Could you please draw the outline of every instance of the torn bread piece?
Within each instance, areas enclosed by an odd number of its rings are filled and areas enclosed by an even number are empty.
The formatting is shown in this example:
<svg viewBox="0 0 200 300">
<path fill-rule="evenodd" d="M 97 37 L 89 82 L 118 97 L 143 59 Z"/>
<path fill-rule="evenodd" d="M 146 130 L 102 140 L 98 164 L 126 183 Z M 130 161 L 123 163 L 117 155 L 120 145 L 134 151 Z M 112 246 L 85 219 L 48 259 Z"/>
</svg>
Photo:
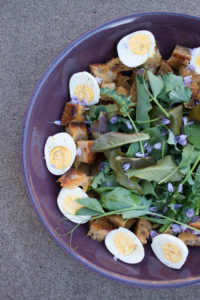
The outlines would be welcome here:
<svg viewBox="0 0 200 300">
<path fill-rule="evenodd" d="M 61 187 L 66 187 L 64 188 L 72 189 L 80 186 L 83 188 L 84 192 L 86 192 L 91 182 L 91 177 L 86 175 L 84 172 L 78 171 L 74 169 L 70 169 L 70 170 L 60 177 L 60 178 L 56 181 L 60 183 Z"/>
<path fill-rule="evenodd" d="M 147 243 L 147 239 L 149 238 L 150 233 L 152 229 L 152 225 L 148 220 L 141 218 L 139 218 L 138 223 L 137 221 L 136 227 L 134 232 L 138 238 L 139 238 L 142 243 L 142 244 L 146 244 Z"/>
<path fill-rule="evenodd" d="M 90 229 L 88 233 L 88 236 L 92 238 L 93 240 L 97 240 L 97 241 L 101 242 L 106 239 L 105 238 L 108 233 L 115 228 L 113 224 L 112 224 L 104 217 L 100 218 L 99 218 L 91 222 L 90 223 Z"/>
<path fill-rule="evenodd" d="M 93 141 L 79 140 L 77 143 L 77 149 L 80 148 L 80 156 L 77 156 L 76 159 L 77 162 L 82 162 L 86 163 L 91 164 L 95 162 L 96 154 L 92 150 Z"/>
<path fill-rule="evenodd" d="M 107 217 L 108 220 L 116 226 L 119 227 L 123 227 L 129 229 L 136 221 L 137 220 L 132 218 L 132 219 L 123 220 L 122 215 L 118 215 L 114 214 L 112 215 Z"/>
<path fill-rule="evenodd" d="M 128 67 L 121 62 L 118 57 L 117 58 L 113 58 L 106 63 L 107 67 L 108 65 L 109 70 L 117 72 L 126 71 L 128 71 L 132 69 L 133 68 Z"/>
<path fill-rule="evenodd" d="M 67 125 L 69 123 L 80 123 L 85 121 L 85 113 L 84 106 L 67 102 L 65 106 L 65 108 L 62 115 L 61 121 L 62 125 Z"/>
<path fill-rule="evenodd" d="M 153 73 L 155 73 L 157 70 L 161 65 L 162 61 L 162 57 L 160 53 L 159 49 L 156 45 L 154 52 L 154 55 L 147 60 L 145 64 L 146 67 Z"/>
<path fill-rule="evenodd" d="M 107 64 L 91 64 L 90 66 L 90 70 L 93 76 L 98 78 L 100 79 L 102 83 L 107 83 L 115 81 L 117 77 L 117 72 L 113 71 L 110 70 Z"/>
<path fill-rule="evenodd" d="M 71 123 L 67 126 L 66 126 L 65 130 L 71 135 L 75 142 L 79 141 L 80 140 L 88 140 L 88 136 L 87 127 L 85 124 Z"/>
<path fill-rule="evenodd" d="M 100 84 L 100 88 L 109 88 L 111 91 L 116 89 L 114 88 L 116 87 L 114 82 L 109 82 L 111 83 L 102 83 Z M 101 93 L 101 100 L 107 101 L 111 101 L 113 102 L 114 100 L 108 96 L 106 95 L 102 95 Z"/>
<path fill-rule="evenodd" d="M 181 232 L 183 233 L 179 233 L 178 238 L 182 240 L 186 245 L 191 246 L 200 246 L 200 238 L 198 237 L 199 236 L 188 232 Z"/>
<path fill-rule="evenodd" d="M 170 73 L 168 72 L 174 73 L 173 69 L 172 68 L 169 63 L 165 60 L 162 60 L 161 65 L 158 72 L 159 74 L 160 75 Z"/>
<path fill-rule="evenodd" d="M 172 53 L 172 54 L 168 60 L 167 61 L 170 65 L 172 67 L 175 69 L 180 69 L 178 68 L 182 65 L 187 66 L 190 60 L 191 60 L 191 56 L 189 48 L 177 45 Z"/>
</svg>

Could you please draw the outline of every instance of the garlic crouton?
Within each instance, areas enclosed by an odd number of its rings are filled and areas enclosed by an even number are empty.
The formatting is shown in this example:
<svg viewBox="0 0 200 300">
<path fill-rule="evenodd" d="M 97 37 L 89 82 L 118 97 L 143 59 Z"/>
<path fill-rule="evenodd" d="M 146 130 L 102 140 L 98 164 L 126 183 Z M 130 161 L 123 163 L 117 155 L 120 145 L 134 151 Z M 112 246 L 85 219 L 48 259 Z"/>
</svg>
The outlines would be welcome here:
<svg viewBox="0 0 200 300">
<path fill-rule="evenodd" d="M 71 135 L 75 142 L 77 142 L 79 140 L 88 140 L 87 126 L 84 124 L 80 124 L 70 123 L 66 128 L 66 132 L 67 132 Z"/>
<path fill-rule="evenodd" d="M 105 217 L 104 217 L 97 219 L 90 223 L 90 229 L 88 233 L 88 237 L 89 236 L 94 240 L 96 240 L 100 242 L 104 240 L 105 240 L 106 235 L 112 230 L 114 229 L 114 225 L 109 222 Z"/>
<path fill-rule="evenodd" d="M 183 232 L 179 234 L 178 237 L 179 238 L 187 245 L 190 246 L 200 246 L 200 240 L 198 236 L 194 234 L 187 232 Z"/>
<path fill-rule="evenodd" d="M 147 60 L 145 64 L 151 72 L 155 73 L 158 68 L 159 67 L 161 66 L 162 58 L 162 56 L 161 55 L 158 46 L 157 48 L 156 46 L 154 55 Z"/>
<path fill-rule="evenodd" d="M 69 123 L 80 123 L 84 121 L 85 119 L 85 113 L 84 106 L 67 102 L 65 106 L 61 120 L 62 125 L 67 125 Z"/>
<path fill-rule="evenodd" d="M 108 220 L 116 226 L 119 227 L 123 227 L 129 229 L 136 221 L 136 219 L 133 219 L 123 220 L 122 215 L 118 215 L 114 214 L 112 215 L 107 217 Z"/>
<path fill-rule="evenodd" d="M 152 225 L 148 220 L 141 218 L 140 218 L 137 223 L 135 230 L 135 232 L 134 232 L 139 239 L 142 243 L 142 244 L 146 244 L 147 242 L 148 237 L 149 239 L 150 232 L 152 229 Z"/>
<path fill-rule="evenodd" d="M 107 65 L 108 64 L 91 64 L 90 66 L 90 70 L 93 76 L 96 77 L 100 78 L 102 81 L 102 83 L 107 83 L 115 81 L 117 76 L 117 72 L 113 71 L 111 71 Z"/>
<path fill-rule="evenodd" d="M 172 68 L 167 61 L 163 60 L 162 59 L 161 65 L 158 72 L 159 74 L 160 75 L 170 73 L 168 72 L 174 73 L 173 69 Z"/>
<path fill-rule="evenodd" d="M 128 67 L 122 63 L 119 59 L 120 58 L 113 58 L 106 63 L 106 64 L 111 71 L 119 72 L 124 71 L 128 71 L 132 69 L 133 68 Z"/>
<path fill-rule="evenodd" d="M 78 171 L 74 169 L 70 169 L 70 170 L 60 177 L 57 181 L 58 182 L 62 185 L 60 186 L 63 187 L 70 189 L 81 186 L 85 192 L 88 188 L 91 182 L 91 177 L 80 171 Z"/>
<path fill-rule="evenodd" d="M 191 56 L 189 48 L 177 45 L 172 53 L 171 57 L 166 61 L 171 65 L 169 66 L 174 67 L 172 68 L 177 69 L 182 65 L 187 66 L 188 62 L 191 60 Z"/>
<path fill-rule="evenodd" d="M 89 141 L 81 140 L 77 142 L 77 148 L 80 148 L 80 151 L 81 155 L 76 157 L 76 161 L 78 162 L 82 162 L 90 164 L 94 163 L 96 156 L 96 152 L 95 154 L 92 150 L 93 141 Z"/>
</svg>

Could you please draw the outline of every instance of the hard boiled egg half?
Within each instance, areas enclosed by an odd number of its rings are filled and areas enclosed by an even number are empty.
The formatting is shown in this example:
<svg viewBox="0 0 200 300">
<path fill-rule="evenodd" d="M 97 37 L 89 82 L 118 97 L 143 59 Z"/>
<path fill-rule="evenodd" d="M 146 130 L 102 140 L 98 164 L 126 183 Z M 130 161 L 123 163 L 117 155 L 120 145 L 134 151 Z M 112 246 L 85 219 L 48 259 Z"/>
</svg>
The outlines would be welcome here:
<svg viewBox="0 0 200 300">
<path fill-rule="evenodd" d="M 174 236 L 167 234 L 160 234 L 153 238 L 153 241 L 151 245 L 153 251 L 156 256 L 162 263 L 171 268 L 178 269 L 182 267 L 186 260 L 188 255 L 188 249 L 184 242 L 178 238 Z"/>
<path fill-rule="evenodd" d="M 100 89 L 98 84 L 95 78 L 89 73 L 85 71 L 83 72 L 74 73 L 70 79 L 69 84 L 70 94 L 71 98 L 75 97 L 81 102 L 89 106 L 93 105 L 99 102 L 100 94 Z"/>
<path fill-rule="evenodd" d="M 108 233 L 105 239 L 105 244 L 107 249 L 113 254 L 115 258 L 117 258 L 125 263 L 134 264 L 138 263 L 142 261 L 144 257 L 144 248 L 142 244 L 135 234 L 129 230 L 125 228 L 120 227 L 117 229 L 113 230 Z"/>
<path fill-rule="evenodd" d="M 78 199 L 85 198 L 89 197 L 88 196 L 81 188 L 77 187 L 73 189 L 62 188 L 58 196 L 57 201 L 58 206 L 63 215 L 71 221 L 75 223 L 86 223 L 92 217 L 90 216 L 82 216 L 76 215 L 76 214 L 79 209 L 83 208 L 83 206 L 77 202 L 75 201 Z"/>
<path fill-rule="evenodd" d="M 48 138 L 45 144 L 44 151 L 46 165 L 49 171 L 50 172 L 55 175 L 60 175 L 64 174 L 67 170 L 69 170 L 73 163 L 76 155 L 76 146 L 74 141 L 72 137 L 67 133 L 62 132 L 49 137 Z"/>
<path fill-rule="evenodd" d="M 196 73 L 200 74 L 200 47 L 194 49 L 192 49 L 191 54 L 191 58 L 190 65 L 193 66 L 196 72 Z"/>
<path fill-rule="evenodd" d="M 154 49 L 156 44 L 154 36 L 151 32 L 144 30 L 140 30 L 142 31 L 137 31 L 126 36 L 122 38 L 119 42 L 117 46 L 117 50 L 120 61 L 125 65 L 129 67 L 137 67 L 143 64 L 147 61 L 147 59 L 153 55 Z"/>
</svg>

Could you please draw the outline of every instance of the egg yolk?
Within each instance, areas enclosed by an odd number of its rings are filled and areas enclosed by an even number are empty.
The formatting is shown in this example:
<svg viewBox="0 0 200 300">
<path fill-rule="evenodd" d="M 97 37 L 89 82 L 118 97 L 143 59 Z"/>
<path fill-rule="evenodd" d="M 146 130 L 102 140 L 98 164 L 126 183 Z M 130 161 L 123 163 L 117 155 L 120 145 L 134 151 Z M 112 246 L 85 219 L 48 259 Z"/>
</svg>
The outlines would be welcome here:
<svg viewBox="0 0 200 300">
<path fill-rule="evenodd" d="M 129 45 L 129 49 L 134 53 L 132 54 L 139 55 L 143 55 L 147 53 L 150 49 L 152 45 L 152 41 L 151 41 L 150 37 L 145 34 L 136 34 L 131 37 L 130 38 L 128 43 Z"/>
<path fill-rule="evenodd" d="M 114 238 L 113 239 L 115 247 L 119 253 L 124 254 L 122 255 L 127 255 L 131 254 L 134 250 L 136 246 L 131 238 L 127 233 L 122 232 L 118 232 L 114 234 Z"/>
<path fill-rule="evenodd" d="M 50 153 L 50 163 L 54 165 L 56 169 L 60 169 L 62 170 L 68 167 L 70 164 L 72 160 L 72 156 L 71 152 L 67 148 L 60 146 L 53 148 Z"/>
<path fill-rule="evenodd" d="M 199 69 L 200 67 L 200 54 L 196 57 L 195 64 Z"/>
<path fill-rule="evenodd" d="M 175 263 L 180 262 L 182 258 L 182 254 L 180 250 L 175 244 L 169 243 L 165 243 L 162 247 L 162 251 L 165 258 L 169 261 L 173 263 Z"/>
<path fill-rule="evenodd" d="M 75 215 L 79 209 L 83 208 L 85 206 L 83 206 L 74 200 L 82 198 L 81 197 L 80 195 L 76 194 L 71 194 L 73 195 L 69 195 L 65 197 L 62 204 L 63 210 L 67 212 L 68 213 Z"/>
<path fill-rule="evenodd" d="M 75 89 L 74 94 L 80 101 L 84 99 L 88 102 L 91 102 L 92 101 L 94 97 L 94 93 L 92 89 L 89 86 L 82 84 L 78 85 L 77 85 Z"/>
</svg>

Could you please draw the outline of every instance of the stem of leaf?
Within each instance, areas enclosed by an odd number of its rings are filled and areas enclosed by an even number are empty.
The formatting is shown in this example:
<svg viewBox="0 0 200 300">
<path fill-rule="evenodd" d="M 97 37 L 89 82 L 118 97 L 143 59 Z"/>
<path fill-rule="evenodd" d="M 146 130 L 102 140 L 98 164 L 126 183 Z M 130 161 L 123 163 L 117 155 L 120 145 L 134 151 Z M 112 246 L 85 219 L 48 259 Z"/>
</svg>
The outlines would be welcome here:
<svg viewBox="0 0 200 300">
<path fill-rule="evenodd" d="M 144 124 L 152 122 L 159 121 L 160 119 L 161 118 L 156 118 L 151 120 L 145 121 L 136 121 L 136 123 L 140 124 Z"/>
<path fill-rule="evenodd" d="M 166 142 L 164 140 L 162 143 L 162 159 L 164 157 L 165 145 Z"/>
<path fill-rule="evenodd" d="M 197 166 L 200 161 L 200 155 L 195 162 L 193 166 L 188 173 L 185 178 L 182 182 L 181 184 L 184 185 L 187 180 L 191 175 L 193 172 L 193 171 Z"/>
</svg>

